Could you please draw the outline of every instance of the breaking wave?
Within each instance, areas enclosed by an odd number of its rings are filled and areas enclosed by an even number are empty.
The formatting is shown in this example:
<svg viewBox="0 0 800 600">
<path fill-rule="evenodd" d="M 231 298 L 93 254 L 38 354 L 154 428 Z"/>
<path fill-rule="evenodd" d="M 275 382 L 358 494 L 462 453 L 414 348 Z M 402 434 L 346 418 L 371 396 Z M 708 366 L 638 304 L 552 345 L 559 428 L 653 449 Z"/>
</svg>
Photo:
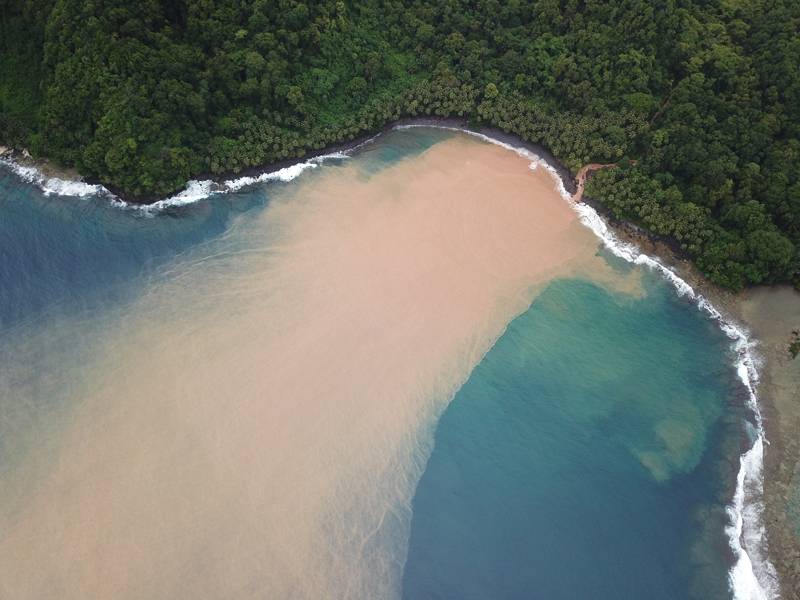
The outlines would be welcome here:
<svg viewBox="0 0 800 600">
<path fill-rule="evenodd" d="M 17 175 L 20 179 L 37 187 L 47 196 L 54 195 L 72 197 L 91 197 L 101 195 L 114 196 L 104 186 L 88 184 L 82 181 L 66 180 L 55 177 L 48 177 L 36 168 L 21 165 L 15 161 L 0 157 L 0 163 Z"/>
<path fill-rule="evenodd" d="M 139 211 L 153 216 L 166 208 L 190 204 L 207 198 L 215 194 L 228 194 L 237 192 L 247 187 L 271 181 L 287 182 L 294 179 L 307 169 L 316 168 L 326 160 L 348 158 L 349 153 L 337 152 L 317 157 L 257 176 L 245 176 L 218 183 L 211 180 L 190 180 L 185 189 L 172 196 L 148 205 L 144 205 L 126 202 L 102 185 L 86 183 L 82 181 L 66 180 L 55 177 L 48 177 L 35 167 L 21 165 L 13 160 L 0 158 L 0 162 L 25 182 L 33 185 L 38 188 L 47 196 L 51 195 L 82 198 L 99 197 L 109 198 L 114 205 L 120 208 Z"/>
</svg>

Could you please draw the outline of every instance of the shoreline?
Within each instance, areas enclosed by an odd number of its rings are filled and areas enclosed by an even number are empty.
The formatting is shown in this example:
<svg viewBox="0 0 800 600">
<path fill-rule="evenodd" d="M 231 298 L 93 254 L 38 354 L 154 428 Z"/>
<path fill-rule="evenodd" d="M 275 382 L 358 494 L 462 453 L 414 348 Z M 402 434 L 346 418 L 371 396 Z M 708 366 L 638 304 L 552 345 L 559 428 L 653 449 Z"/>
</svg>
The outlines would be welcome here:
<svg viewBox="0 0 800 600">
<path fill-rule="evenodd" d="M 238 173 L 204 174 L 192 179 L 182 191 L 167 197 L 130 197 L 91 179 L 84 180 L 73 170 L 57 168 L 46 161 L 36 161 L 23 151 L 0 151 L 0 158 L 28 169 L 35 169 L 43 178 L 77 182 L 93 188 L 94 193 L 105 188 L 116 201 L 131 207 L 151 208 L 191 202 L 197 199 L 189 193 L 194 185 L 202 196 L 230 191 L 267 179 L 283 179 L 281 171 L 298 167 L 289 178 L 327 158 L 344 155 L 394 129 L 425 127 L 454 130 L 483 137 L 512 149 L 528 151 L 560 179 L 565 192 L 572 196 L 578 191 L 575 176 L 544 148 L 494 127 L 484 127 L 479 130 L 470 127 L 466 118 L 448 117 L 417 117 L 401 119 L 387 124 L 379 132 L 310 152 L 300 157 L 245 169 Z M 771 366 L 777 361 L 773 353 L 764 354 L 760 343 L 755 352 L 759 365 L 758 380 L 754 381 L 758 391 L 757 421 L 763 422 L 768 446 L 765 453 L 763 467 L 763 509 L 759 517 L 766 529 L 769 562 L 776 568 L 781 587 L 780 597 L 797 599 L 800 591 L 800 554 L 793 549 L 798 545 L 794 533 L 785 524 L 785 506 L 795 488 L 797 473 L 800 468 L 800 448 L 784 440 L 780 428 L 780 416 L 771 391 Z M 660 237 L 641 229 L 632 222 L 617 219 L 597 201 L 585 196 L 579 200 L 595 211 L 620 243 L 634 246 L 641 256 L 653 258 L 692 289 L 691 299 L 697 303 L 701 295 L 712 307 L 706 311 L 714 319 L 713 310 L 719 311 L 718 325 L 744 324 L 747 330 L 743 333 L 748 341 L 754 325 L 746 316 L 742 306 L 744 292 L 737 293 L 708 282 L 677 241 Z M 230 183 L 245 179 L 251 180 L 231 189 Z M 682 295 L 678 282 L 671 281 L 677 292 Z M 596 230 L 603 244 L 609 245 Z"/>
<path fill-rule="evenodd" d="M 655 257 L 713 305 L 727 322 L 742 324 L 753 347 L 753 353 L 758 369 L 755 385 L 767 445 L 764 450 L 763 465 L 763 507 L 762 518 L 767 534 L 767 554 L 776 571 L 780 585 L 779 597 L 788 600 L 800 600 L 800 552 L 798 548 L 798 534 L 800 530 L 800 514 L 790 515 L 786 509 L 798 500 L 800 473 L 800 442 L 791 434 L 800 428 L 800 421 L 795 414 L 781 414 L 789 412 L 785 406 L 800 399 L 800 385 L 795 388 L 795 398 L 779 398 L 788 391 L 775 380 L 775 371 L 780 369 L 782 377 L 792 367 L 800 375 L 800 359 L 792 359 L 788 349 L 794 330 L 800 329 L 800 311 L 794 321 L 785 320 L 776 325 L 783 328 L 784 337 L 770 340 L 759 330 L 763 328 L 746 308 L 752 297 L 779 293 L 795 299 L 795 305 L 800 306 L 800 293 L 789 284 L 751 287 L 737 293 L 708 281 L 675 240 L 665 239 L 644 230 L 631 222 L 619 220 L 594 199 L 584 197 L 582 201 L 597 211 L 620 240 L 634 245 L 647 255 Z"/>
<path fill-rule="evenodd" d="M 793 363 L 788 350 L 792 330 L 800 327 L 800 312 L 795 323 L 780 323 L 785 329 L 785 339 L 777 343 L 763 339 L 753 315 L 745 312 L 745 304 L 750 296 L 777 290 L 794 297 L 800 307 L 800 293 L 788 284 L 751 287 L 737 293 L 708 281 L 675 240 L 663 238 L 642 229 L 632 222 L 617 219 L 599 203 L 585 196 L 582 200 L 600 214 L 609 227 L 622 242 L 634 245 L 643 253 L 656 258 L 690 286 L 696 294 L 705 298 L 721 314 L 723 321 L 741 325 L 751 345 L 757 371 L 754 387 L 757 394 L 766 443 L 763 458 L 763 486 L 761 519 L 766 531 L 767 557 L 775 569 L 780 587 L 778 597 L 787 600 L 800 600 L 800 553 L 798 549 L 799 515 L 795 515 L 794 527 L 786 508 L 793 501 L 797 501 L 800 477 L 800 443 L 789 434 L 800 426 L 800 421 L 782 416 L 778 396 L 781 390 L 773 381 L 773 372 L 778 368 Z M 800 373 L 800 359 L 796 367 Z"/>
<path fill-rule="evenodd" d="M 483 135 L 505 144 L 530 151 L 535 154 L 560 176 L 568 192 L 573 195 L 577 190 L 572 172 L 561 164 L 545 147 L 526 141 L 514 134 L 510 134 L 492 126 L 483 127 L 479 130 L 470 127 L 466 117 L 422 117 L 406 117 L 387 123 L 380 131 L 364 135 L 349 141 L 310 151 L 299 157 L 283 159 L 274 162 L 246 168 L 238 172 L 202 173 L 190 179 L 182 189 L 167 195 L 149 195 L 135 196 L 103 182 L 95 177 L 82 177 L 74 168 L 58 166 L 45 159 L 33 159 L 26 149 L 17 149 L 0 146 L 0 161 L 20 167 L 23 172 L 18 174 L 45 189 L 46 193 L 83 196 L 104 191 L 117 200 L 134 207 L 165 206 L 176 200 L 175 204 L 184 204 L 180 200 L 191 194 L 193 187 L 202 187 L 205 195 L 228 191 L 231 183 L 247 178 L 255 179 L 278 174 L 283 170 L 314 163 L 322 159 L 346 154 L 393 130 L 409 127 L 420 127 L 445 128 Z M 42 184 L 55 181 L 82 184 L 91 189 L 83 193 L 62 193 L 63 185 L 58 183 L 46 187 Z M 35 170 L 39 176 L 34 175 L 30 170 Z"/>
<path fill-rule="evenodd" d="M 299 157 L 283 159 L 270 163 L 246 168 L 238 172 L 205 173 L 192 178 L 185 188 L 167 196 L 158 196 L 136 197 L 108 186 L 93 178 L 86 179 L 87 183 L 104 186 L 115 195 L 129 204 L 147 206 L 179 196 L 187 191 L 192 182 L 211 182 L 212 191 L 226 192 L 229 183 L 246 178 L 257 178 L 276 174 L 283 170 L 324 158 L 348 153 L 396 129 L 411 127 L 420 127 L 445 128 L 484 135 L 505 144 L 530 151 L 536 155 L 559 174 L 567 190 L 573 195 L 577 190 L 572 172 L 559 162 L 550 151 L 540 145 L 529 142 L 514 134 L 509 134 L 494 126 L 487 126 L 477 130 L 469 126 L 468 119 L 464 117 L 451 117 L 422 116 L 418 117 L 405 117 L 385 124 L 380 131 L 364 135 L 347 142 L 332 145 L 310 151 Z M 218 188 L 213 188 L 214 183 Z"/>
</svg>

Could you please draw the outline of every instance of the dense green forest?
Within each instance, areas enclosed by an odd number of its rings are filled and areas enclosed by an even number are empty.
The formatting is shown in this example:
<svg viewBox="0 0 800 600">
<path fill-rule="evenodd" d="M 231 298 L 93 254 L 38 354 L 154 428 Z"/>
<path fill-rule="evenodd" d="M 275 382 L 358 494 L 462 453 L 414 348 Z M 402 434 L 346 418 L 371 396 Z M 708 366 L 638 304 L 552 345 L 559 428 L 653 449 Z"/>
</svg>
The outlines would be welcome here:
<svg viewBox="0 0 800 600">
<path fill-rule="evenodd" d="M 620 166 L 599 171 L 586 191 L 620 217 L 628 218 L 659 234 L 676 237 L 712 281 L 737 289 L 746 284 L 800 279 L 800 2 L 772 0 L 313 0 L 0 0 L 0 143 L 29 147 L 33 154 L 76 166 L 79 171 L 134 194 L 165 194 L 182 187 L 190 176 L 205 172 L 227 172 L 290 157 L 380 129 L 386 122 L 410 115 L 466 116 L 474 126 L 491 124 L 549 148 L 562 163 L 574 170 L 589 162 L 618 162 Z"/>
</svg>

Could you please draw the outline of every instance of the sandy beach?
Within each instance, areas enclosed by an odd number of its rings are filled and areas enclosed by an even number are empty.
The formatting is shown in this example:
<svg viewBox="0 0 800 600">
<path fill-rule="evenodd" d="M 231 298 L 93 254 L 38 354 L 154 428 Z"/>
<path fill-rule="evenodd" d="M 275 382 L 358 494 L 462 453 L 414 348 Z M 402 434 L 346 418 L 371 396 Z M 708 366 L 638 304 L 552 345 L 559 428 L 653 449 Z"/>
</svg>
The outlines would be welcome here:
<svg viewBox="0 0 800 600">
<path fill-rule="evenodd" d="M 754 338 L 759 340 L 758 352 L 764 359 L 760 392 L 767 411 L 767 430 L 771 444 L 766 458 L 765 491 L 766 506 L 765 519 L 770 537 L 770 556 L 781 578 L 783 597 L 792 600 L 800 598 L 800 488 L 800 442 L 797 435 L 800 430 L 800 360 L 792 358 L 788 348 L 792 339 L 792 333 L 800 329 L 800 292 L 788 286 L 770 288 L 761 287 L 745 290 L 737 299 L 744 321 L 751 329 Z"/>
<path fill-rule="evenodd" d="M 35 159 L 28 153 L 27 149 L 17 149 L 0 146 L 0 159 L 11 161 L 23 167 L 35 168 L 44 178 L 56 178 L 64 181 L 83 182 L 84 178 L 72 167 L 63 167 L 45 159 Z"/>
</svg>

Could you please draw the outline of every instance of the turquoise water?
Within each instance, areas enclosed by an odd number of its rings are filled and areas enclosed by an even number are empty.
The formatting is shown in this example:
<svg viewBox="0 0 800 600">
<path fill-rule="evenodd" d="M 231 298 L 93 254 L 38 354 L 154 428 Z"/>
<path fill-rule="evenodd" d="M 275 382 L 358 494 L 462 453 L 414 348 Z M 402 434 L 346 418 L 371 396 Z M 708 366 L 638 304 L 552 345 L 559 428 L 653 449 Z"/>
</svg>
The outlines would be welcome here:
<svg viewBox="0 0 800 600">
<path fill-rule="evenodd" d="M 414 496 L 410 538 L 402 585 L 403 598 L 521 598 L 564 599 L 727 598 L 731 555 L 722 529 L 738 463 L 742 398 L 731 367 L 730 342 L 717 327 L 655 275 L 643 273 L 645 297 L 609 291 L 583 280 L 560 280 L 551 284 L 524 314 L 515 319 L 458 392 L 437 425 L 434 447 Z M 10 354 L 15 328 L 62 313 L 90 315 L 131 300 L 158 269 L 201 244 L 228 234 L 234 221 L 257 213 L 294 182 L 270 184 L 250 192 L 216 197 L 153 215 L 111 207 L 107 200 L 49 198 L 0 169 L 0 345 Z M 399 134 L 363 149 L 364 178 L 453 135 L 444 132 L 416 131 Z M 634 268 L 610 256 L 605 257 L 622 276 Z M 2 397 L 0 413 L 10 410 L 14 398 Z M 0 450 L 7 432 L 0 418 Z"/>
<path fill-rule="evenodd" d="M 531 598 L 554 599 L 727 597 L 727 541 L 723 538 L 724 515 L 720 507 L 731 465 L 726 466 L 722 452 L 737 451 L 730 443 L 735 425 L 729 403 L 735 394 L 727 351 L 729 343 L 717 328 L 653 276 L 646 277 L 647 298 L 611 294 L 586 281 L 556 281 L 523 314 L 513 321 L 455 397 L 437 426 L 435 447 L 414 496 L 410 549 L 404 577 L 404 598 Z"/>
</svg>

